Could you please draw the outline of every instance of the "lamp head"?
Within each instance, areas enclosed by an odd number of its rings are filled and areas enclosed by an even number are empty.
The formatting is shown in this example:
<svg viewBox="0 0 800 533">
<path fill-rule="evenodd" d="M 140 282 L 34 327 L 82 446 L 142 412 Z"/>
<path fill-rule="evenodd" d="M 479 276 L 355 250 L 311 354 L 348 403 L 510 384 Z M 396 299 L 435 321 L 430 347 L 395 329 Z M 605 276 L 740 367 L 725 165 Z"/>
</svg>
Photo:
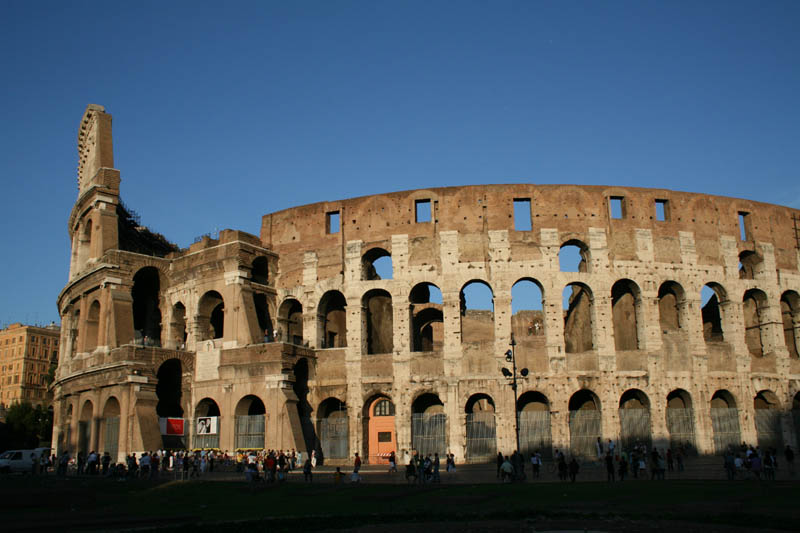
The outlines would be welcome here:
<svg viewBox="0 0 800 533">
<path fill-rule="evenodd" d="M 511 350 L 508 350 L 505 354 L 507 363 L 508 362 L 511 362 L 513 358 L 513 354 Z"/>
</svg>

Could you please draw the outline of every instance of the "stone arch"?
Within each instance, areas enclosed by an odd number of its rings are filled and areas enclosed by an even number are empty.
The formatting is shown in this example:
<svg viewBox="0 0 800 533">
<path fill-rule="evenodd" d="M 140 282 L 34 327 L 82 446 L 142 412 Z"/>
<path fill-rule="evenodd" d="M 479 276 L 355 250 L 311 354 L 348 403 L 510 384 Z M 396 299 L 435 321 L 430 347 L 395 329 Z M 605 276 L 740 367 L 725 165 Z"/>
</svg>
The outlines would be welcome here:
<svg viewBox="0 0 800 533">
<path fill-rule="evenodd" d="M 684 326 L 685 319 L 682 312 L 682 308 L 686 301 L 685 292 L 681 285 L 674 281 L 669 280 L 662 283 L 658 292 L 659 322 L 660 328 L 663 333 L 681 330 Z"/>
<path fill-rule="evenodd" d="M 159 365 L 156 375 L 157 379 L 156 392 L 158 399 L 156 410 L 158 416 L 164 418 L 179 418 L 183 417 L 184 411 L 182 405 L 183 375 L 183 371 L 181 359 L 177 358 L 169 358 Z"/>
<path fill-rule="evenodd" d="M 569 239 L 562 244 L 559 250 L 559 270 L 562 272 L 577 272 L 586 273 L 590 272 L 590 267 L 591 261 L 589 248 L 583 241 L 576 239 Z"/>
<path fill-rule="evenodd" d="M 170 336 L 174 345 L 177 349 L 185 349 L 185 345 L 188 338 L 187 317 L 187 313 L 185 305 L 181 301 L 177 301 L 172 307 L 170 326 L 171 331 Z"/>
<path fill-rule="evenodd" d="M 221 339 L 224 335 L 225 309 L 224 298 L 216 291 L 212 290 L 206 292 L 200 299 L 198 305 L 198 313 L 197 320 L 200 333 L 200 340 Z"/>
<path fill-rule="evenodd" d="M 568 404 L 569 412 L 570 444 L 571 455 L 580 457 L 587 458 L 597 457 L 596 446 L 598 439 L 602 439 L 602 421 L 600 400 L 591 389 L 581 389 L 571 396 Z"/>
<path fill-rule="evenodd" d="M 346 403 L 336 397 L 328 397 L 320 403 L 317 409 L 316 423 L 319 442 L 318 461 L 324 461 L 332 459 L 346 459 L 350 458 L 349 443 L 349 418 Z"/>
<path fill-rule="evenodd" d="M 101 305 L 99 299 L 94 299 L 91 303 L 88 310 L 85 329 L 86 335 L 84 345 L 84 351 L 89 352 L 94 350 L 101 343 L 100 336 L 101 332 L 100 328 L 101 314 Z"/>
<path fill-rule="evenodd" d="M 391 453 L 397 451 L 397 436 L 395 422 L 396 408 L 390 396 L 385 393 L 379 391 L 371 393 L 365 397 L 362 410 L 364 453 L 365 460 L 372 464 L 381 464 L 388 463 L 388 459 Z"/>
<path fill-rule="evenodd" d="M 383 248 L 375 247 L 370 249 L 362 255 L 361 266 L 361 280 L 369 280 L 393 279 L 393 265 L 391 253 Z"/>
<path fill-rule="evenodd" d="M 253 259 L 251 266 L 251 281 L 258 284 L 267 285 L 269 282 L 269 262 L 266 256 L 259 256 Z"/>
<path fill-rule="evenodd" d="M 670 438 L 670 447 L 673 451 L 677 451 L 682 447 L 685 453 L 696 453 L 696 443 L 694 417 L 694 413 L 691 396 L 685 389 L 674 389 L 667 396 L 666 412 L 665 412 L 667 427 Z"/>
<path fill-rule="evenodd" d="M 412 448 L 422 455 L 438 453 L 441 457 L 448 451 L 447 430 L 447 417 L 444 409 L 444 405 L 437 394 L 432 392 L 422 392 L 416 396 L 412 403 L 411 430 Z"/>
<path fill-rule="evenodd" d="M 620 432 L 621 449 L 630 450 L 640 442 L 650 449 L 652 445 L 652 435 L 650 419 L 650 400 L 644 392 L 638 389 L 629 389 L 621 395 L 619 404 Z"/>
<path fill-rule="evenodd" d="M 701 294 L 703 333 L 706 342 L 720 342 L 725 341 L 723 325 L 723 308 L 727 303 L 727 293 L 721 285 L 715 282 L 709 282 L 703 288 Z"/>
<path fill-rule="evenodd" d="M 465 283 L 459 293 L 460 301 L 461 337 L 462 344 L 469 344 L 479 347 L 483 347 L 494 342 L 494 295 L 491 287 L 488 282 L 478 279 L 474 279 Z"/>
<path fill-rule="evenodd" d="M 739 255 L 739 279 L 754 280 L 763 268 L 763 259 L 760 255 L 753 251 L 744 250 Z"/>
<path fill-rule="evenodd" d="M 303 305 L 296 299 L 291 297 L 284 300 L 279 308 L 278 317 L 279 328 L 277 341 L 299 345 L 303 345 Z"/>
<path fill-rule="evenodd" d="M 114 464 L 118 460 L 118 456 L 120 433 L 119 435 L 121 409 L 118 399 L 112 395 L 106 399 L 102 414 L 98 433 L 99 437 L 99 447 L 98 452 L 108 452 Z"/>
<path fill-rule="evenodd" d="M 753 402 L 754 407 L 755 423 L 758 445 L 762 451 L 767 451 L 771 449 L 780 452 L 783 448 L 782 408 L 778 396 L 771 390 L 766 389 L 758 392 L 755 396 Z"/>
<path fill-rule="evenodd" d="M 729 391 L 722 389 L 716 391 L 712 396 L 710 403 L 710 407 L 715 453 L 723 454 L 730 449 L 735 449 L 741 441 L 741 436 L 738 411 L 735 398 Z"/>
<path fill-rule="evenodd" d="M 788 290 L 781 295 L 781 310 L 785 344 L 790 357 L 794 358 L 798 358 L 798 345 L 800 345 L 800 297 L 796 291 Z M 800 433 L 800 427 L 797 432 Z"/>
<path fill-rule="evenodd" d="M 543 457 L 548 458 L 552 457 L 552 446 L 550 402 L 546 395 L 538 391 L 527 391 L 519 397 L 516 407 L 519 424 L 520 451 L 525 457 L 529 457 L 533 453 L 539 452 Z"/>
<path fill-rule="evenodd" d="M 131 290 L 134 334 L 137 341 L 140 339 L 145 346 L 161 346 L 162 315 L 159 305 L 161 289 L 160 274 L 159 270 L 152 266 L 146 266 L 139 269 L 133 276 L 133 285 Z"/>
<path fill-rule="evenodd" d="M 542 284 L 536 279 L 529 277 L 525 277 L 518 280 L 512 285 L 511 296 L 512 315 L 511 320 L 511 333 L 521 347 L 530 343 L 525 341 L 544 340 L 545 332 L 544 297 L 544 290 Z"/>
<path fill-rule="evenodd" d="M 443 306 L 441 292 L 437 286 L 431 283 L 423 282 L 414 286 L 409 294 L 411 326 L 411 352 L 420 352 L 441 351 L 443 347 Z"/>
<path fill-rule="evenodd" d="M 621 279 L 614 283 L 611 290 L 612 318 L 614 330 L 615 345 L 616 351 L 636 350 L 640 348 L 639 324 L 644 322 L 639 318 L 642 313 L 641 304 L 641 292 L 637 284 L 629 279 Z"/>
<path fill-rule="evenodd" d="M 77 451 L 86 454 L 92 451 L 91 434 L 91 429 L 95 419 L 94 406 L 92 400 L 87 399 L 83 401 L 79 416 L 78 425 Z"/>
<path fill-rule="evenodd" d="M 259 338 L 263 335 L 264 342 L 270 342 L 274 340 L 275 333 L 268 299 L 266 294 L 262 293 L 253 293 L 253 301 L 259 328 Z"/>
<path fill-rule="evenodd" d="M 789 353 L 789 357 L 798 358 L 798 345 L 800 345 L 800 296 L 794 291 L 785 291 L 781 296 L 781 317 L 783 324 L 783 339 L 786 345 L 786 349 Z"/>
<path fill-rule="evenodd" d="M 264 403 L 261 398 L 253 394 L 248 394 L 238 401 L 234 410 L 235 423 L 234 430 L 234 445 L 235 449 L 253 449 L 260 450 L 265 447 L 265 439 L 266 411 Z"/>
<path fill-rule="evenodd" d="M 347 302 L 343 294 L 336 290 L 330 290 L 325 293 L 320 300 L 317 313 L 318 335 L 319 348 L 341 348 L 347 346 Z"/>
<path fill-rule="evenodd" d="M 768 320 L 768 303 L 766 294 L 761 289 L 749 289 L 744 293 L 743 300 L 743 315 L 745 335 L 745 341 L 751 355 L 757 357 L 762 357 L 765 352 L 764 345 L 765 331 Z"/>
<path fill-rule="evenodd" d="M 392 296 L 384 289 L 373 289 L 366 292 L 362 298 L 362 309 L 363 317 L 362 322 L 364 343 L 362 352 L 368 354 L 376 354 L 393 353 L 393 315 Z"/>
<path fill-rule="evenodd" d="M 195 417 L 192 425 L 192 432 L 194 436 L 193 443 L 193 448 L 219 448 L 219 436 L 222 424 L 220 408 L 215 400 L 209 397 L 205 397 L 196 404 L 194 412 Z"/>
<path fill-rule="evenodd" d="M 490 395 L 483 393 L 477 393 L 470 396 L 465 404 L 466 422 L 465 428 L 466 434 L 466 447 L 465 452 L 466 460 L 471 463 L 488 462 L 493 460 L 497 452 L 495 407 L 494 402 Z"/>
<path fill-rule="evenodd" d="M 561 296 L 564 306 L 564 333 L 565 353 L 577 353 L 589 351 L 594 349 L 594 305 L 592 291 L 586 284 L 575 282 L 567 284 Z"/>
</svg>

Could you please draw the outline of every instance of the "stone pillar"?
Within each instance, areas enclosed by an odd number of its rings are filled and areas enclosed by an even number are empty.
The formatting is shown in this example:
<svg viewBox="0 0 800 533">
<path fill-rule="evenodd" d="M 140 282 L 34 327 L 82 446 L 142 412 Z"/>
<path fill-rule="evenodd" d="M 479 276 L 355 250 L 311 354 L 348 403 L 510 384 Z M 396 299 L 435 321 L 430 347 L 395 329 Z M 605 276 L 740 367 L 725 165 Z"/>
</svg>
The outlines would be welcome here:
<svg viewBox="0 0 800 533">
<path fill-rule="evenodd" d="M 129 434 L 129 422 L 130 418 L 133 414 L 131 410 L 131 389 L 132 385 L 129 383 L 120 387 L 120 394 L 118 399 L 120 404 L 120 414 L 118 444 L 118 454 L 116 458 L 112 458 L 113 461 L 124 462 L 127 455 L 132 451 L 131 446 L 131 442 Z"/>
</svg>

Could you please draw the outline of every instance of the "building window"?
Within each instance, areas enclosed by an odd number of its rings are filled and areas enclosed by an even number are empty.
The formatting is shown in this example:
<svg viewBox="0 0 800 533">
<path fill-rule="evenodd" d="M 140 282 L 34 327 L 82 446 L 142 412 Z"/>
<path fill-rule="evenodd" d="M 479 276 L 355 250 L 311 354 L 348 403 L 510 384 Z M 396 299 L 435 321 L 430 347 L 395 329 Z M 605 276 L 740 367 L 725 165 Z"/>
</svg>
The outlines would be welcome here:
<svg viewBox="0 0 800 533">
<path fill-rule="evenodd" d="M 513 200 L 514 214 L 514 229 L 517 231 L 529 231 L 532 229 L 531 216 L 531 202 L 530 198 L 517 198 Z"/>
<path fill-rule="evenodd" d="M 391 442 L 392 440 L 392 433 L 390 432 L 378 432 L 378 442 Z"/>
<path fill-rule="evenodd" d="M 393 404 L 390 400 L 386 399 L 382 399 L 376 404 L 374 412 L 375 412 L 375 416 L 393 416 L 395 413 L 395 409 Z"/>
<path fill-rule="evenodd" d="M 421 200 L 415 200 L 415 219 L 416 223 L 425 223 L 430 222 L 432 218 L 431 207 L 431 203 L 430 199 L 425 199 Z"/>
<path fill-rule="evenodd" d="M 339 233 L 340 229 L 340 215 L 339 211 L 334 211 L 326 213 L 326 232 L 329 234 L 334 234 Z"/>
<path fill-rule="evenodd" d="M 740 237 L 740 240 L 745 241 L 749 239 L 751 232 L 749 227 L 750 225 L 750 213 L 741 211 L 738 213 Z"/>
<path fill-rule="evenodd" d="M 620 196 L 613 196 L 609 198 L 609 204 L 611 216 L 612 219 L 620 219 L 624 218 L 625 214 L 624 203 L 624 197 Z"/>
<path fill-rule="evenodd" d="M 656 199 L 655 201 L 656 221 L 665 221 L 669 220 L 669 205 L 667 200 Z"/>
</svg>

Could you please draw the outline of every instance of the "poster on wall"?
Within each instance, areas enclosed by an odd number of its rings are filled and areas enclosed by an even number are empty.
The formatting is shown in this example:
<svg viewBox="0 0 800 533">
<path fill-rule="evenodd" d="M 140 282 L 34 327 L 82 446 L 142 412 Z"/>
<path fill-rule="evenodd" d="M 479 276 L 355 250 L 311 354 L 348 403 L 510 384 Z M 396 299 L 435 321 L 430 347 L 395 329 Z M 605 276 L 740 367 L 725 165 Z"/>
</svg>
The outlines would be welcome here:
<svg viewBox="0 0 800 533">
<path fill-rule="evenodd" d="M 177 435 L 181 436 L 184 435 L 184 419 L 180 418 L 159 418 L 159 423 L 161 435 Z"/>
<path fill-rule="evenodd" d="M 217 425 L 218 417 L 197 417 L 196 434 L 199 435 L 212 435 L 217 434 Z"/>
</svg>

